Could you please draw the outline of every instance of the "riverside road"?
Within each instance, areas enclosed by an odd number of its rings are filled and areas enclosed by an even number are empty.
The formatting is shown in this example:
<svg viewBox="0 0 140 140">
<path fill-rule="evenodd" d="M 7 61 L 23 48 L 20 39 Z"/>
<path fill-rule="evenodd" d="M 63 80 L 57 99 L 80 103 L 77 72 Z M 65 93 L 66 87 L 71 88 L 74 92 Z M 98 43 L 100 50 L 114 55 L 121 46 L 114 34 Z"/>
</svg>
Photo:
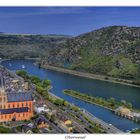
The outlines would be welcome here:
<svg viewBox="0 0 140 140">
<path fill-rule="evenodd" d="M 125 133 L 112 125 L 113 124 L 110 125 L 102 120 L 94 116 L 90 113 L 84 109 L 81 111 L 93 121 L 98 124 L 100 124 L 103 129 L 104 127 L 104 130 L 108 133 L 116 133 L 114 134 L 119 133 L 120 134 L 121 133 Z"/>
</svg>

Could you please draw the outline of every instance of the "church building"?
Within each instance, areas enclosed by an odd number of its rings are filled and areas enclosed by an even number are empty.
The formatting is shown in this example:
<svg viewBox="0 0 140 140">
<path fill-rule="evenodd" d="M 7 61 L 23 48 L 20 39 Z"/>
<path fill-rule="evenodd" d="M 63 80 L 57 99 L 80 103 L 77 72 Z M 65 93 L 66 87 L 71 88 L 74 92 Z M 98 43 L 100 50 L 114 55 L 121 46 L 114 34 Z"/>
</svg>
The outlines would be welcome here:
<svg viewBox="0 0 140 140">
<path fill-rule="evenodd" d="M 6 89 L 5 82 L 4 78 L 2 74 L 0 74 L 0 122 L 17 121 L 25 120 L 29 120 L 33 115 L 33 101 L 32 94 L 28 92 L 8 92 Z"/>
</svg>

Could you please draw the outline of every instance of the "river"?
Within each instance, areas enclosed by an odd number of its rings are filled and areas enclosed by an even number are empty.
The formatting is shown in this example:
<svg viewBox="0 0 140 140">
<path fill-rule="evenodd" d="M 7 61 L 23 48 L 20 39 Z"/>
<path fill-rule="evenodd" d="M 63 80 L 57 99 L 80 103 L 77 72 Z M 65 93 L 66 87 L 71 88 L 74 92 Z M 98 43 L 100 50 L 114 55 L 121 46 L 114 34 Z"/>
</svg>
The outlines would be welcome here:
<svg viewBox="0 0 140 140">
<path fill-rule="evenodd" d="M 124 85 L 113 83 L 97 80 L 90 79 L 59 72 L 53 71 L 51 70 L 41 69 L 34 65 L 32 60 L 6 60 L 8 61 L 3 61 L 1 64 L 5 67 L 13 71 L 22 69 L 22 65 L 26 66 L 24 68 L 29 74 L 38 76 L 42 79 L 48 78 L 52 81 L 53 89 L 50 91 L 54 94 L 78 106 L 87 110 L 94 115 L 99 118 L 107 122 L 112 124 L 118 128 L 124 131 L 126 131 L 131 130 L 136 128 L 140 128 L 140 124 L 138 124 L 134 122 L 117 116 L 110 111 L 104 108 L 94 105 L 92 105 L 83 101 L 74 98 L 67 95 L 64 95 L 62 92 L 63 89 L 70 89 L 85 93 L 92 95 L 101 97 L 106 98 L 114 97 L 117 100 L 124 100 L 128 101 L 132 103 L 134 107 L 139 108 L 140 108 L 140 88 Z"/>
</svg>

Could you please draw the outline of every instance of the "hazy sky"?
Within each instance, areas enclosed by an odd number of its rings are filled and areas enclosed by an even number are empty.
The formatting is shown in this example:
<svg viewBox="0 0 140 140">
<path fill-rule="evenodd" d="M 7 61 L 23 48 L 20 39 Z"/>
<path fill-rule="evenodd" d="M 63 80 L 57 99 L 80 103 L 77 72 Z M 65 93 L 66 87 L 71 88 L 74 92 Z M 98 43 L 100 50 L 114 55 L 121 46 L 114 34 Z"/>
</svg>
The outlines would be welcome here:
<svg viewBox="0 0 140 140">
<path fill-rule="evenodd" d="M 25 7 L 0 7 L 0 32 L 13 33 L 37 34 L 59 34 L 76 35 L 93 30 L 103 27 L 113 25 L 121 25 L 136 26 L 140 26 L 140 7 L 93 7 L 58 7 Z"/>
</svg>

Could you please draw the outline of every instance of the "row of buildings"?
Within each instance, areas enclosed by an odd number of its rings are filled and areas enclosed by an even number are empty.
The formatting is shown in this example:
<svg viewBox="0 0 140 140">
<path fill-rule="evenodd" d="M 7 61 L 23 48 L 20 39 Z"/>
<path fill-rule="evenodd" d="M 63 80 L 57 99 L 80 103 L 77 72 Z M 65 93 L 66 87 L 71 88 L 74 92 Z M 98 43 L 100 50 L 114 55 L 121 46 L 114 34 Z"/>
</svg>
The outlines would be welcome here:
<svg viewBox="0 0 140 140">
<path fill-rule="evenodd" d="M 33 115 L 33 100 L 32 93 L 31 93 L 27 91 L 22 89 L 20 91 L 17 87 L 19 86 L 17 85 L 19 81 L 17 80 L 11 81 L 14 83 L 10 83 L 8 82 L 12 79 L 11 78 L 8 73 L 7 73 L 1 69 L 0 70 L 0 122 L 17 121 L 25 120 L 29 120 Z M 13 85 L 13 87 L 9 87 L 6 85 L 10 84 L 9 85 Z M 27 88 L 27 85 L 25 84 L 26 85 L 25 87 Z M 9 90 L 12 89 L 14 90 Z M 9 77 L 9 81 L 8 79 Z M 7 80 L 7 84 L 6 82 Z"/>
<path fill-rule="evenodd" d="M 33 99 L 31 86 L 29 86 L 29 83 L 25 81 L 24 80 L 9 74 L 9 72 L 0 68 L 0 123 L 4 122 L 17 121 L 29 120 L 33 117 L 34 113 L 34 112 L 38 115 L 40 116 L 35 119 L 33 119 L 29 125 L 25 124 L 22 127 L 22 132 L 29 133 L 33 133 L 35 129 L 38 130 L 45 132 L 53 132 L 57 131 L 54 129 L 50 129 L 52 128 L 51 123 L 49 120 L 54 117 L 55 118 L 54 122 L 58 125 L 55 127 L 57 127 L 65 132 L 73 132 L 74 129 L 73 122 L 66 117 L 61 114 L 59 114 L 56 110 L 52 110 L 48 108 L 47 107 L 43 102 L 39 103 L 39 99 L 37 99 L 37 103 L 35 96 Z M 48 118 L 48 121 L 44 116 L 43 118 L 42 114 L 47 114 Z"/>
</svg>

